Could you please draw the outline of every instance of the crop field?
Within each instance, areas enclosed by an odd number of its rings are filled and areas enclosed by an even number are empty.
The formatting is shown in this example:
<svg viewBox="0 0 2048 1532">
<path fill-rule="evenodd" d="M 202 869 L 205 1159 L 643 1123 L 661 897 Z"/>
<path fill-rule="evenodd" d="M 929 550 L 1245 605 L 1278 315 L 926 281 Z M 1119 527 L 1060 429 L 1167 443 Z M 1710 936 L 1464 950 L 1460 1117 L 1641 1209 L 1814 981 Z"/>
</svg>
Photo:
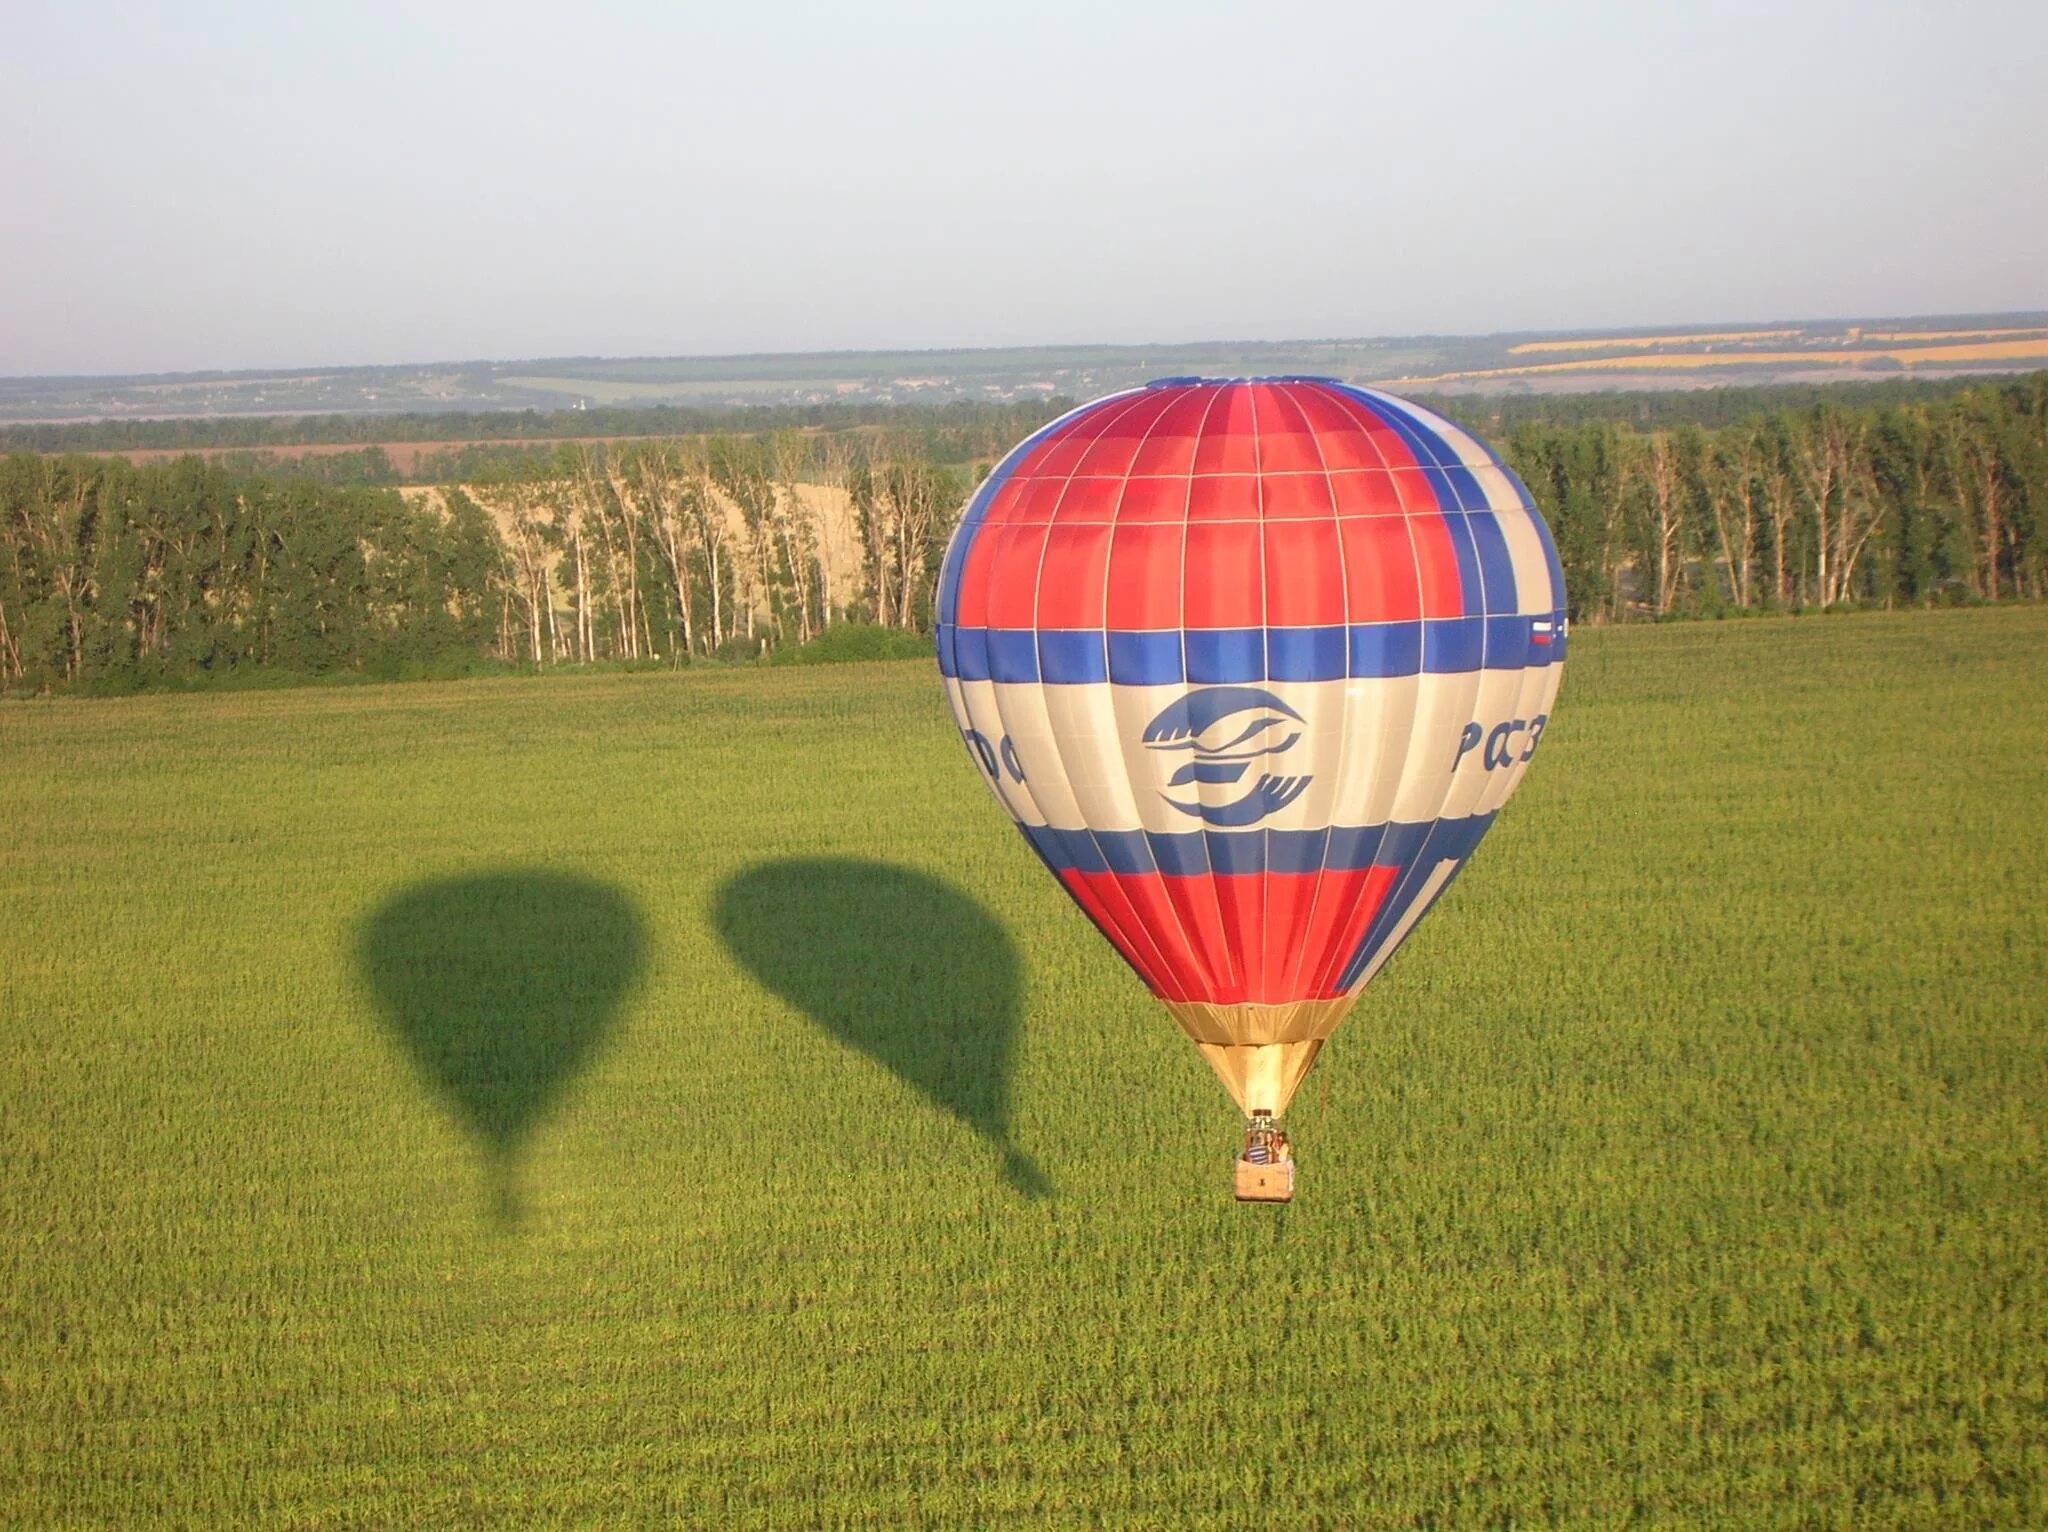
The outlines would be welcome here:
<svg viewBox="0 0 2048 1532">
<path fill-rule="evenodd" d="M 1906 368 L 1923 365 L 2019 364 L 2048 360 L 2048 335 L 2035 338 L 1902 347 L 1865 347 L 1835 351 L 1812 350 L 1784 351 L 1737 350 L 1630 354 L 1533 363 L 1518 366 L 1443 373 L 1435 376 L 1397 379 L 1393 382 L 1409 386 L 1465 380 L 1537 377 L 1596 372 L 1655 370 L 1691 371 L 1700 369 L 1849 368 L 1882 361 Z"/>
<path fill-rule="evenodd" d="M 558 376 L 505 376 L 499 381 L 506 387 L 555 396 L 586 397 L 601 404 L 629 404 L 653 401 L 678 401 L 700 396 L 720 398 L 758 394 L 779 394 L 793 390 L 828 393 L 835 387 L 833 379 L 715 379 L 642 382 L 602 377 Z"/>
<path fill-rule="evenodd" d="M 1790 328 L 1614 337 L 1592 337 L 1519 343 L 1506 348 L 1510 356 L 1577 351 L 1623 349 L 1796 339 L 1803 333 L 1800 329 Z"/>
<path fill-rule="evenodd" d="M 2038 1526 L 2048 1519 L 2048 608 L 2017 608 L 1581 631 L 1541 760 L 1475 861 L 1328 1049 L 1291 1116 L 1303 1180 L 1285 1210 L 1230 1201 L 1236 1113 L 1196 1056 L 986 800 L 926 664 L 548 678 L 0 706 L 0 1524 L 764 1524 Z"/>
<path fill-rule="evenodd" d="M 1983 329 L 1898 331 L 1866 330 L 1862 332 L 1862 340 L 1878 342 L 1924 342 L 1944 340 L 1979 339 L 1995 340 L 2019 336 L 2039 337 L 2044 333 L 2042 327 L 2006 327 Z"/>
<path fill-rule="evenodd" d="M 1511 356 L 1580 351 L 1595 351 L 1797 340 L 1807 333 L 1800 328 L 1611 337 L 1601 336 L 1519 343 L 1506 348 Z M 1989 342 L 2000 346 L 2042 342 L 2048 335 L 2041 327 L 2008 327 L 1987 329 L 1932 330 L 1851 330 L 1841 337 L 1843 343 L 1851 346 L 1879 342 L 1915 344 L 1948 341 Z M 1983 360 L 1986 355 L 1973 348 L 1960 348 L 1973 353 L 1965 360 Z M 2034 355 L 2030 350 L 2016 353 L 1990 352 L 1992 358 L 2007 354 Z M 1695 365 L 1701 364 L 1696 356 L 1686 358 Z M 1877 354 L 1918 355 L 1913 352 Z M 1794 355 L 1811 360 L 1807 352 Z"/>
</svg>

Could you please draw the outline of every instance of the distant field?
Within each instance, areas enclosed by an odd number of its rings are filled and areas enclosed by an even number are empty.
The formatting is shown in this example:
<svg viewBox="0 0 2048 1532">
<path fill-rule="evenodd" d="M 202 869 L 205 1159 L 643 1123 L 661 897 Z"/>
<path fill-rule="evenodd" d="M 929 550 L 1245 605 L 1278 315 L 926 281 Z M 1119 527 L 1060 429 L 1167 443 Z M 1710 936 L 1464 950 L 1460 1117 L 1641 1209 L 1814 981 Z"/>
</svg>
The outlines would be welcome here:
<svg viewBox="0 0 2048 1532">
<path fill-rule="evenodd" d="M 1796 338 L 1801 332 L 1797 329 L 1775 329 L 1682 334 L 1618 337 L 1592 337 L 1581 339 L 1526 342 L 1507 348 L 1511 355 L 1611 349 L 1636 349 L 1667 345 L 1691 345 Z"/>
<path fill-rule="evenodd" d="M 188 456 L 215 458 L 255 455 L 287 461 L 377 450 L 385 453 L 401 478 L 413 479 L 426 459 L 439 454 L 477 448 L 522 450 L 571 444 L 640 440 L 636 437 L 594 436 L 574 437 L 501 438 L 486 440 L 356 442 L 336 444 L 286 444 L 258 447 L 190 448 L 137 448 L 96 451 L 86 455 L 97 457 L 123 457 L 138 463 L 165 462 Z"/>
<path fill-rule="evenodd" d="M 723 398 L 735 394 L 779 394 L 790 390 L 811 391 L 830 391 L 835 385 L 829 380 L 806 379 L 701 381 L 684 379 L 660 382 L 634 382 L 595 377 L 508 376 L 499 380 L 503 385 L 549 396 L 586 396 L 600 404 L 627 404 L 690 399 L 694 396 Z"/>
<path fill-rule="evenodd" d="M 1592 336 L 1576 339 L 1527 342 L 1507 347 L 1509 355 L 1680 347 L 1729 344 L 1750 345 L 1763 341 L 1796 339 L 1806 332 L 1796 328 L 1635 336 Z M 1910 343 L 1916 344 L 1958 340 L 2003 341 L 2018 337 L 2048 340 L 2048 332 L 2039 327 L 2012 327 L 1995 329 L 1938 330 L 1852 330 L 1844 332 L 1844 343 L 1861 346 L 1873 342 Z"/>
<path fill-rule="evenodd" d="M 2008 327 L 1992 329 L 1916 331 L 1865 331 L 1862 338 L 1867 341 L 1890 342 L 1924 342 L 1969 339 L 1992 339 L 2015 336 L 2036 336 L 2042 333 L 2041 327 Z"/>
<path fill-rule="evenodd" d="M 0 1523 L 23 1525 L 873 1524 L 2018 1526 L 2048 1523 L 2048 912 L 2039 877 L 2048 859 L 2048 608 L 1582 630 L 1540 763 L 1469 871 L 1334 1042 L 1296 1109 L 1303 1191 L 1286 1211 L 1231 1203 L 1232 1108 L 1189 1048 L 985 800 L 925 663 L 0 705 Z"/>
<path fill-rule="evenodd" d="M 1797 365 L 1755 350 L 1745 354 L 1761 371 L 1796 376 L 1829 351 L 1878 356 L 1872 341 L 1916 347 L 1935 340 L 1999 342 L 2048 337 L 2048 314 L 2028 312 L 1716 325 L 1690 332 L 1655 326 L 1638 333 L 1612 331 L 1195 341 L 1145 345 L 1082 344 L 896 351 L 513 359 L 368 367 L 120 377 L 0 378 L 0 428 L 108 421 L 272 419 L 308 415 L 419 414 L 575 408 L 625 409 L 661 404 L 699 408 L 1037 401 L 1052 395 L 1083 400 L 1166 376 L 1318 375 L 1362 383 L 1442 381 L 1456 391 L 1607 389 L 1616 382 L 1625 357 L 1588 358 L 1587 353 L 1688 355 L 1692 362 L 1661 360 L 1634 377 L 1642 387 L 1697 387 L 1730 365 L 1720 351 L 1782 341 Z M 2045 352 L 1984 353 L 1944 365 L 2019 371 Z M 1600 361 L 1591 371 L 1533 372 L 1551 355 Z"/>
<path fill-rule="evenodd" d="M 1524 366 L 1446 373 L 1430 377 L 1401 379 L 1396 382 L 1412 386 L 1484 379 L 1503 379 L 1592 372 L 1683 371 L 1736 368 L 1765 369 L 1848 368 L 1884 361 L 1903 367 L 2025 362 L 2048 359 L 2048 335 L 2030 339 L 1921 346 L 1840 350 L 1679 352 L 1621 355 L 1529 364 Z"/>
</svg>

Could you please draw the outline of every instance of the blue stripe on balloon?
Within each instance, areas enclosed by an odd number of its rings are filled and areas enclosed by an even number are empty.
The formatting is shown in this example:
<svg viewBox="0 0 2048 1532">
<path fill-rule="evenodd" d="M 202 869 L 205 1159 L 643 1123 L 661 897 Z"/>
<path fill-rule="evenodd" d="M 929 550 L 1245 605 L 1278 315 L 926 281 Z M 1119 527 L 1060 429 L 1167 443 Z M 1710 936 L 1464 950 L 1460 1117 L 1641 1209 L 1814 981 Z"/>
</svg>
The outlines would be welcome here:
<svg viewBox="0 0 2048 1532">
<path fill-rule="evenodd" d="M 1484 617 L 1429 620 L 1423 624 L 1423 672 L 1431 674 L 1443 674 L 1479 670 L 1486 655 Z M 1504 669 L 1511 657 L 1503 656 Z"/>
<path fill-rule="evenodd" d="M 1096 684 L 1108 682 L 1109 676 L 1106 656 L 1105 635 L 1102 631 L 1040 630 L 1037 635 L 1041 677 L 1047 684 Z"/>
<path fill-rule="evenodd" d="M 1462 465 L 1459 455 L 1433 431 L 1394 399 L 1375 396 L 1358 388 L 1340 385 L 1339 390 L 1364 404 L 1404 441 L 1415 461 L 1427 472 Z M 1446 477 L 1430 481 L 1438 488 L 1440 509 L 1450 512 L 1462 509 L 1451 489 L 1451 481 Z"/>
<path fill-rule="evenodd" d="M 1339 385 L 1340 389 L 1368 405 L 1405 439 L 1419 464 L 1447 469 L 1464 469 L 1462 455 L 1436 429 L 1413 412 L 1406 402 L 1391 396 L 1377 396 L 1352 386 Z M 1483 498 L 1477 504 L 1486 504 Z"/>
<path fill-rule="evenodd" d="M 1534 510 L 1535 506 L 1534 497 L 1516 472 L 1486 443 L 1475 437 L 1474 439 L 1488 455 L 1519 496 L 1524 509 Z"/>
<path fill-rule="evenodd" d="M 962 628 L 941 623 L 938 630 L 938 654 L 942 675 L 964 681 L 985 681 L 990 679 L 987 639 L 987 630 L 983 628 Z"/>
<path fill-rule="evenodd" d="M 1138 632 L 964 628 L 942 627 L 936 640 L 942 674 L 961 680 L 1059 684 L 1196 685 L 1321 681 L 1546 667 L 1562 659 L 1562 630 L 1549 646 L 1531 642 L 1532 615 L 1498 614 L 1340 627 Z"/>
<path fill-rule="evenodd" d="M 1045 862 L 1056 872 L 1071 871 L 1093 874 L 1108 870 L 1108 864 L 1102 855 L 1091 832 L 1084 830 L 1061 830 L 1043 826 L 1019 825 L 1027 839 Z"/>
<path fill-rule="evenodd" d="M 1496 817 L 1492 813 L 1460 819 L 1447 819 L 1424 825 L 1399 827 L 1406 832 L 1401 847 L 1383 847 L 1377 865 L 1396 865 L 1405 868 L 1339 975 L 1336 988 L 1341 992 L 1355 984 L 1381 945 L 1388 939 L 1427 884 L 1432 873 L 1446 860 L 1456 864 L 1451 877 L 1438 889 L 1438 897 L 1451 884 Z"/>
<path fill-rule="evenodd" d="M 1391 823 L 1376 852 L 1376 865 L 1389 866 L 1400 866 L 1408 864 L 1434 831 L 1438 821 Z"/>
<path fill-rule="evenodd" d="M 1189 831 L 1179 832 L 1061 830 L 1043 826 L 1018 826 L 1037 852 L 1055 871 L 1110 872 L 1126 875 L 1160 874 L 1171 877 L 1219 875 L 1295 874 L 1408 866 L 1425 854 L 1431 867 L 1450 856 L 1467 857 L 1496 817 L 1490 813 L 1454 820 L 1306 830 Z"/>
<path fill-rule="evenodd" d="M 1182 632 L 1176 630 L 1163 632 L 1130 632 L 1112 631 L 1107 634 L 1109 678 L 1113 683 L 1132 685 L 1156 685 L 1179 683 L 1185 678 Z"/>
<path fill-rule="evenodd" d="M 1267 629 L 1183 630 L 1188 682 L 1192 684 L 1224 684 L 1243 679 L 1265 679 Z"/>
<path fill-rule="evenodd" d="M 1267 679 L 1285 681 L 1304 681 L 1346 673 L 1349 664 L 1347 628 L 1338 625 L 1312 628 L 1273 628 L 1267 630 Z"/>
<path fill-rule="evenodd" d="M 1385 678 L 1423 673 L 1424 622 L 1415 621 L 1353 626 L 1348 630 L 1347 665 L 1349 677 Z"/>
<path fill-rule="evenodd" d="M 1456 561 L 1461 585 L 1462 612 L 1468 617 L 1480 617 L 1486 613 L 1486 595 L 1481 563 L 1468 517 L 1460 511 L 1451 510 L 1444 513 L 1443 520 Z"/>
<path fill-rule="evenodd" d="M 1517 615 L 1487 617 L 1483 620 L 1486 632 L 1485 651 L 1490 663 L 1489 669 L 1541 668 L 1551 662 L 1545 646 L 1535 644 L 1532 629 L 1535 618 Z"/>
<path fill-rule="evenodd" d="M 1490 509 L 1491 503 L 1483 487 L 1467 465 L 1461 461 L 1447 466 L 1442 468 L 1462 508 L 1468 513 Z"/>
<path fill-rule="evenodd" d="M 1228 834 L 1202 832 L 1211 872 L 1216 875 L 1229 876 L 1259 875 L 1266 871 L 1271 850 L 1268 840 L 1272 832 Z M 1134 832 L 1146 835 L 1149 849 L 1149 832 Z"/>
<path fill-rule="evenodd" d="M 1480 554 L 1467 521 L 1467 513 L 1489 506 L 1483 488 L 1464 465 L 1458 452 L 1433 429 L 1394 400 L 1375 397 L 1358 388 L 1346 387 L 1341 390 L 1366 405 L 1400 437 L 1418 463 L 1431 488 L 1447 528 L 1459 572 L 1463 614 L 1474 617 L 1485 615 L 1490 610 L 1487 590 L 1482 580 Z M 1499 609 L 1513 611 L 1512 603 Z"/>
<path fill-rule="evenodd" d="M 1519 605 L 1513 559 L 1496 514 L 1490 510 L 1477 510 L 1468 513 L 1465 519 L 1475 544 L 1484 582 L 1484 610 L 1488 615 L 1517 613 Z"/>
<path fill-rule="evenodd" d="M 1321 866 L 1333 867 L 1342 870 L 1355 870 L 1375 865 L 1382 845 L 1391 826 L 1382 824 L 1363 827 L 1332 827 L 1327 831 L 1328 843 Z"/>
<path fill-rule="evenodd" d="M 1376 914 L 1372 929 L 1354 952 L 1337 979 L 1335 988 L 1340 994 L 1355 985 L 1381 946 L 1419 898 L 1428 882 L 1428 874 L 1448 858 L 1433 856 L 1400 879 L 1395 890 Z M 1440 884 L 1409 927 L 1409 935 L 1460 874 L 1470 856 L 1458 859 L 1450 875 Z"/>
<path fill-rule="evenodd" d="M 1008 683 L 1029 683 L 1039 680 L 1037 634 L 1032 630 L 1009 630 L 991 629 L 986 632 L 989 672 L 992 681 Z"/>
<path fill-rule="evenodd" d="M 1153 836 L 1145 842 L 1158 870 L 1162 875 L 1180 877 L 1205 875 L 1211 870 L 1204 833 L 1198 831 L 1184 834 L 1162 834 Z M 1143 832 L 1120 832 L 1140 839 L 1144 839 Z M 1033 833 L 1027 828 L 1027 835 Z"/>
<path fill-rule="evenodd" d="M 1465 509 L 1449 476 L 1441 465 L 1425 461 L 1420 470 L 1431 486 L 1440 511 L 1447 516 L 1462 514 Z"/>
</svg>

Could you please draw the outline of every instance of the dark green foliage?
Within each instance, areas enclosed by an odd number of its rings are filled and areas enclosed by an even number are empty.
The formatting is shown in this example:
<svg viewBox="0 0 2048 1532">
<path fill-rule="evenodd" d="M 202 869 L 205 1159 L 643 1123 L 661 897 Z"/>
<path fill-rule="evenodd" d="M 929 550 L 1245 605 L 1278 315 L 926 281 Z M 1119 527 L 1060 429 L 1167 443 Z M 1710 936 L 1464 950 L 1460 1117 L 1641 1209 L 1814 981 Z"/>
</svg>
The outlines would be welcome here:
<svg viewBox="0 0 2048 1532">
<path fill-rule="evenodd" d="M 944 544 L 980 466 L 1025 425 L 1013 409 L 958 406 L 916 430 L 744 433 L 612 443 L 530 443 L 488 459 L 463 456 L 464 485 L 409 502 L 392 490 L 245 473 L 194 456 L 138 468 L 121 459 L 10 457 L 0 464 L 0 691 L 127 690 L 229 682 L 245 676 L 364 677 L 465 674 L 496 666 L 877 658 L 922 648 Z M 1573 617 L 1598 622 L 1843 607 L 1953 604 L 2048 595 L 2048 372 L 2020 380 L 1918 394 L 1763 390 L 1721 391 L 1750 411 L 1725 424 L 1707 408 L 1647 430 L 1605 419 L 1528 418 L 1496 439 L 1547 519 L 1560 550 Z"/>
<path fill-rule="evenodd" d="M 1903 378 L 1878 382 L 1831 381 L 1629 391 L 1603 390 L 1556 393 L 1514 393 L 1437 396 L 1417 393 L 1416 400 L 1493 440 L 1526 425 L 1568 429 L 1609 421 L 1645 431 L 1691 424 L 1711 430 L 1740 423 L 1765 414 L 1810 411 L 1827 402 L 1861 412 L 1940 405 L 1965 392 L 2001 384 L 1978 375 L 1948 378 Z"/>
<path fill-rule="evenodd" d="M 865 622 L 841 622 L 825 629 L 808 643 L 772 651 L 769 661 L 774 664 L 807 665 L 894 659 L 926 658 L 933 650 L 929 635 Z"/>
<path fill-rule="evenodd" d="M 1774 408 L 1710 430 L 1684 418 L 1668 429 L 1637 431 L 1600 419 L 1584 424 L 1522 424 L 1503 440 L 1504 457 L 1529 487 L 1559 546 L 1574 617 L 1599 621 L 1859 605 L 1923 604 L 2048 596 L 2048 373 L 2021 381 L 1963 387 L 1939 401 L 1844 408 L 1833 393 L 1804 409 Z"/>
<path fill-rule="evenodd" d="M 19 454 L 0 462 L 0 689 L 46 690 L 63 686 L 113 691 L 214 680 L 257 671 L 305 677 L 450 672 L 486 658 L 496 626 L 486 572 L 496 563 L 495 534 L 473 514 L 444 519 L 414 511 L 395 492 L 238 475 L 194 457 L 139 468 L 119 459 L 41 458 Z"/>
</svg>

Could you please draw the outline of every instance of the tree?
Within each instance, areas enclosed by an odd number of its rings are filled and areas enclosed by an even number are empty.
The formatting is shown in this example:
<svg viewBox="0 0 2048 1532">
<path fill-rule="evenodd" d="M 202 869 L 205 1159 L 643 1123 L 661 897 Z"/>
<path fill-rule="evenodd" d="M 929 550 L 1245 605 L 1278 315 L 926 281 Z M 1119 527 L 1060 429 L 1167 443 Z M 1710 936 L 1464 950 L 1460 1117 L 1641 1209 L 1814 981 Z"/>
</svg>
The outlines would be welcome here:
<svg viewBox="0 0 2048 1532">
<path fill-rule="evenodd" d="M 1952 479 L 1976 542 L 1972 581 L 1975 594 L 1994 601 L 2001 597 L 2005 569 L 2015 549 L 2008 515 L 2021 489 L 2007 451 L 2007 418 L 1995 393 L 1975 390 L 1960 397 L 1948 412 L 1946 436 Z"/>
<path fill-rule="evenodd" d="M 1752 601 L 1752 561 L 1756 550 L 1758 478 L 1764 453 L 1761 429 L 1756 423 L 1743 423 L 1717 432 L 1704 464 L 1707 483 L 1706 501 L 1713 520 L 1719 553 L 1734 606 L 1748 610 Z"/>
</svg>

